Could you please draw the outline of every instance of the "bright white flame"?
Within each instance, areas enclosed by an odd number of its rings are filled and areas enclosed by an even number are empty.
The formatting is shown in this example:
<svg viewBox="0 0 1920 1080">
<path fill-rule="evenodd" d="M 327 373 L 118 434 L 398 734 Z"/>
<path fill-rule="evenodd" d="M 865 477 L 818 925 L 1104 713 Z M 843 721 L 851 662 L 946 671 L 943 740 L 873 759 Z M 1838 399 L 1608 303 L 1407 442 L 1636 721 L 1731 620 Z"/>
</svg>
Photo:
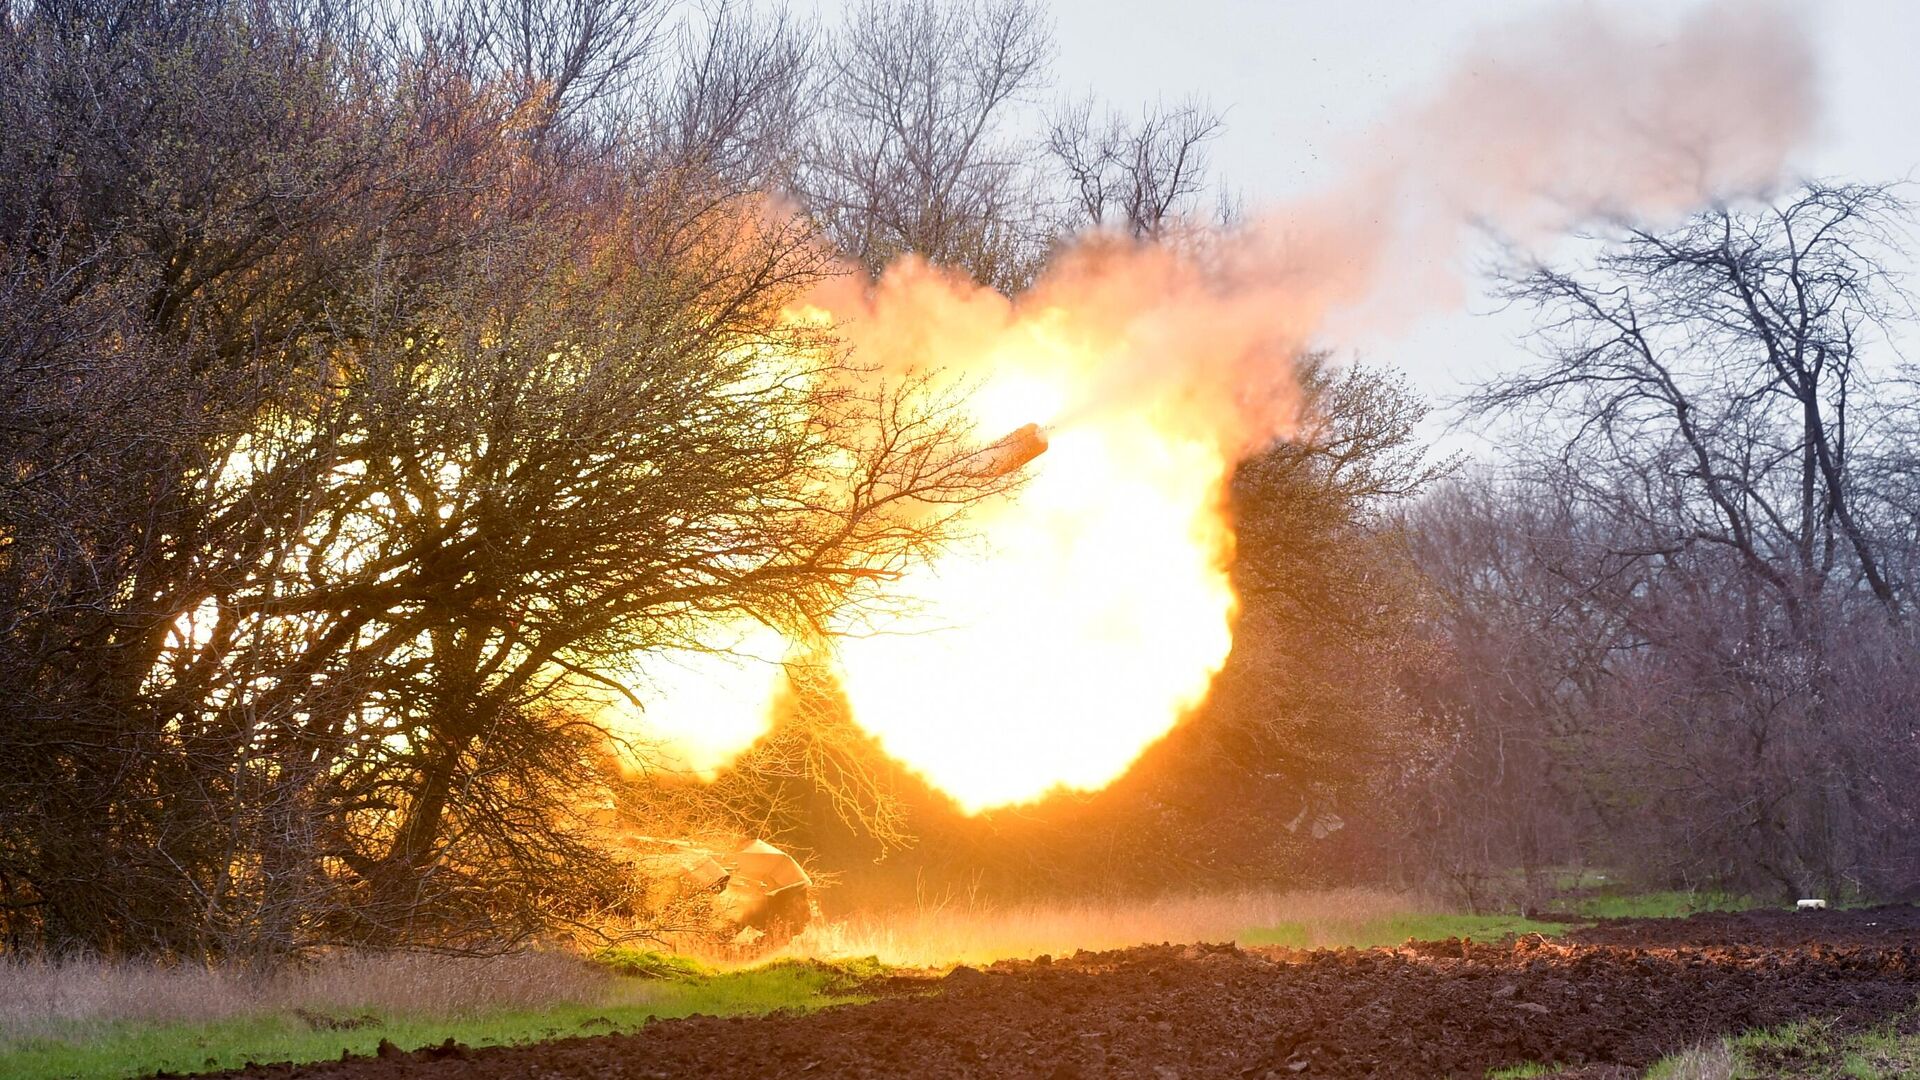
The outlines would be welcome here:
<svg viewBox="0 0 1920 1080">
<path fill-rule="evenodd" d="M 779 634 L 757 623 L 733 626 L 730 647 L 722 652 L 671 651 L 648 654 L 638 675 L 629 679 L 647 705 L 642 713 L 623 699 L 609 701 L 603 719 L 611 728 L 643 741 L 661 765 L 710 777 L 768 731 L 772 721 L 768 704 L 784 680 L 782 662 L 788 647 Z"/>
<path fill-rule="evenodd" d="M 926 602 L 926 615 L 911 632 L 852 639 L 840 645 L 841 677 L 855 717 L 893 755 L 971 811 L 1036 799 L 1059 786 L 1092 790 L 1111 782 L 1203 696 L 1230 647 L 1233 600 L 1224 569 L 1227 536 L 1214 510 L 1224 463 L 1210 447 L 1169 442 L 1142 419 L 1057 431 L 1019 498 L 989 510 L 982 524 L 989 549 L 948 558 L 901 583 L 903 592 Z"/>
</svg>

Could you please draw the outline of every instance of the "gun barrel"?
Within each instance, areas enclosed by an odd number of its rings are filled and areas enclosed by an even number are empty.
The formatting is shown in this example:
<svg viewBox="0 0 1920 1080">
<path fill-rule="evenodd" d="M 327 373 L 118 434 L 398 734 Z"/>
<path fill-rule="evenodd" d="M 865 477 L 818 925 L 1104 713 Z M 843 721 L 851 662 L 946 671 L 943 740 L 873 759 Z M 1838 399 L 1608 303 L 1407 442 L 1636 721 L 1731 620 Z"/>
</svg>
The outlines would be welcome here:
<svg viewBox="0 0 1920 1080">
<path fill-rule="evenodd" d="M 1045 432 L 1038 424 L 1029 422 L 979 452 L 975 474 L 986 479 L 997 478 L 1011 473 L 1045 452 L 1049 445 Z"/>
</svg>

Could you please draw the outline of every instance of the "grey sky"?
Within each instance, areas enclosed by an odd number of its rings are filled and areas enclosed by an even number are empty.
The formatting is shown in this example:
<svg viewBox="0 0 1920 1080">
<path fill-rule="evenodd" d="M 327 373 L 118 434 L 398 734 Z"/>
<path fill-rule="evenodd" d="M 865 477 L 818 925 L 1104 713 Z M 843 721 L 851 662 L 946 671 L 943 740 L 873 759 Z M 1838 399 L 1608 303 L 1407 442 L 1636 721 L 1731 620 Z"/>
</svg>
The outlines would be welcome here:
<svg viewBox="0 0 1920 1080">
<path fill-rule="evenodd" d="M 1128 0 L 1056 0 L 1061 89 L 1090 88 L 1121 102 L 1200 93 L 1228 111 L 1229 129 L 1216 148 L 1215 162 L 1226 181 L 1244 192 L 1250 209 L 1327 181 L 1339 144 L 1443 76 L 1480 30 L 1526 14 L 1566 8 L 1566 3 L 1460 0 L 1442 2 L 1186 0 L 1173 4 Z M 1827 0 L 1793 7 L 1815 40 L 1823 96 L 1821 131 L 1794 165 L 1801 172 L 1869 179 L 1903 178 L 1920 166 L 1920 5 L 1889 0 Z M 1367 357 L 1405 369 L 1422 388 L 1444 395 L 1462 380 L 1517 360 L 1519 319 L 1478 317 L 1470 310 L 1431 315 L 1400 339 L 1351 343 Z M 1619 1 L 1588 6 L 1663 21 L 1693 5 Z M 1481 291 L 1472 307 L 1491 307 Z"/>
<path fill-rule="evenodd" d="M 1061 90 L 1092 89 L 1121 103 L 1198 92 L 1229 111 L 1230 130 L 1217 149 L 1222 171 L 1253 195 L 1279 196 L 1321 180 L 1328 150 L 1446 73 L 1480 30 L 1529 14 L 1581 7 L 1664 22 L 1697 4 L 1627 0 L 1579 5 L 1550 0 L 1447 0 L 1440 2 L 1183 0 L 1177 4 L 1142 0 L 1054 0 L 1060 53 L 1056 71 Z M 1825 90 L 1826 129 L 1807 157 L 1814 168 L 1852 173 L 1903 174 L 1920 162 L 1920 5 L 1890 0 L 1827 0 L 1790 5 L 1815 39 Z"/>
</svg>

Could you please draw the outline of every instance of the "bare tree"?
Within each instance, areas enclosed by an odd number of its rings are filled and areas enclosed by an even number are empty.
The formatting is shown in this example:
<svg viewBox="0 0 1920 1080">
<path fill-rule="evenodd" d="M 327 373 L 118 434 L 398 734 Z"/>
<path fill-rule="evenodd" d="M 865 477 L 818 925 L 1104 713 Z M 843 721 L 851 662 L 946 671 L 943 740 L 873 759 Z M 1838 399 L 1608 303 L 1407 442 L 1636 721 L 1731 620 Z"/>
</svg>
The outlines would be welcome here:
<svg viewBox="0 0 1920 1080">
<path fill-rule="evenodd" d="M 1138 239 L 1159 239 L 1167 229 L 1190 217 L 1209 180 L 1208 144 L 1223 131 L 1221 116 L 1195 101 L 1144 109 L 1136 127 L 1117 113 L 1109 113 L 1103 122 L 1095 119 L 1095 102 L 1090 97 L 1058 111 L 1050 124 L 1046 148 L 1067 179 L 1076 226 L 1118 229 Z"/>
<path fill-rule="evenodd" d="M 829 335 L 781 312 L 831 265 L 808 218 L 770 210 L 725 147 L 754 125 L 723 118 L 681 129 L 722 136 L 665 139 L 527 94 L 527 60 L 602 97 L 614 78 L 577 52 L 602 16 L 435 24 L 408 43 L 341 17 L 341 38 L 314 39 L 268 5 L 46 6 L 9 13 L 4 44 L 8 198 L 0 230 L 11 301 L 0 315 L 0 450 L 10 491 L 0 507 L 0 667 L 9 771 L 0 784 L 0 900 L 9 931 L 57 945 L 275 957 L 321 940 L 495 944 L 616 896 L 615 868 L 578 828 L 580 789 L 604 760 L 607 736 L 591 719 L 638 652 L 708 646 L 714 624 L 750 618 L 801 636 L 830 634 L 886 598 L 890 581 L 947 535 L 968 503 L 997 487 L 962 465 L 974 449 L 950 402 L 849 366 Z M 749 87 L 692 98 L 781 111 L 786 78 L 713 74 L 704 85 Z"/>
<path fill-rule="evenodd" d="M 446 52 L 477 78 L 509 91 L 527 112 L 517 124 L 522 131 L 543 135 L 602 106 L 633 107 L 633 94 L 657 71 L 670 4 L 663 0 L 412 0 L 408 32 L 430 50 Z"/>
<path fill-rule="evenodd" d="M 1503 571 L 1480 557 L 1449 578 L 1468 674 L 1462 715 L 1470 725 L 1514 720 L 1492 687 L 1516 682 L 1517 668 L 1472 650 L 1482 619 L 1524 627 L 1526 605 L 1553 610 L 1563 625 L 1526 631 L 1553 642 L 1524 697 L 1541 721 L 1572 713 L 1594 769 L 1592 810 L 1616 815 L 1608 830 L 1641 830 L 1661 843 L 1612 844 L 1614 855 L 1675 880 L 1708 880 L 1787 893 L 1869 882 L 1888 889 L 1887 837 L 1905 834 L 1911 811 L 1884 797 L 1890 763 L 1903 760 L 1911 724 L 1879 709 L 1908 698 L 1910 689 L 1852 682 L 1853 655 L 1901 656 L 1914 648 L 1908 628 L 1910 538 L 1877 469 L 1909 435 L 1870 354 L 1909 304 L 1885 265 L 1900 238 L 1905 209 L 1887 187 L 1811 184 L 1770 206 L 1713 209 L 1672 230 L 1623 229 L 1585 266 L 1527 265 L 1508 279 L 1508 296 L 1539 311 L 1542 365 L 1496 381 L 1472 400 L 1479 410 L 1516 410 L 1531 418 L 1513 513 L 1538 503 L 1555 509 L 1531 536 L 1511 538 L 1511 555 L 1536 568 L 1501 595 L 1469 587 Z M 1542 740 L 1568 734 L 1521 719 Z"/>
<path fill-rule="evenodd" d="M 1031 277 L 1044 240 L 1034 212 L 1029 148 L 1007 132 L 1011 112 L 1044 84 L 1054 45 L 1041 10 L 1027 0 L 975 0 L 949 6 L 922 0 L 864 0 L 852 8 L 835 43 L 828 107 L 801 180 L 804 195 L 835 245 L 876 273 L 895 257 L 911 252 L 1004 289 L 1017 288 Z"/>
<path fill-rule="evenodd" d="M 1791 619 L 1821 591 L 1857 579 L 1893 618 L 1903 610 L 1905 583 L 1891 579 L 1854 475 L 1855 461 L 1890 429 L 1873 423 L 1873 372 L 1861 353 L 1909 305 L 1885 267 L 1905 210 L 1887 186 L 1812 184 L 1779 205 L 1748 213 L 1718 208 L 1667 234 L 1633 228 L 1598 258 L 1591 274 L 1534 265 L 1509 278 L 1508 297 L 1539 309 L 1546 366 L 1495 382 L 1471 402 L 1481 412 L 1521 405 L 1572 419 L 1562 459 L 1585 453 L 1677 477 L 1685 487 L 1680 519 L 1664 522 L 1664 543 L 1725 545 L 1779 597 Z"/>
<path fill-rule="evenodd" d="M 1645 869 L 1658 845 L 1642 837 L 1637 850 L 1609 846 L 1606 791 L 1635 776 L 1618 733 L 1609 733 L 1606 715 L 1617 650 L 1630 646 L 1626 612 L 1614 601 L 1646 589 L 1652 577 L 1646 565 L 1608 535 L 1609 519 L 1590 512 L 1551 485 L 1510 482 L 1489 468 L 1449 481 L 1410 510 L 1406 526 L 1411 556 L 1432 589 L 1426 625 L 1444 659 L 1422 673 L 1413 691 L 1444 734 L 1437 763 L 1413 789 L 1420 872 L 1434 876 L 1472 905 L 1539 903 L 1555 893 L 1554 873 L 1598 863 L 1616 870 Z M 1505 884 L 1520 870 L 1522 895 Z"/>
<path fill-rule="evenodd" d="M 821 51 L 815 26 L 797 21 L 783 9 L 769 16 L 741 3 L 725 2 L 681 26 L 675 68 L 666 85 L 649 100 L 654 137 L 669 157 L 693 163 L 701 174 L 723 177 L 743 190 L 777 193 L 792 189 L 821 85 L 814 71 Z"/>
<path fill-rule="evenodd" d="M 1 501 L 8 552 L 0 572 L 0 665 L 6 681 L 10 770 L 0 813 L 15 901 L 52 940 L 105 947 L 194 948 L 246 811 L 232 761 L 249 744 L 246 726 L 177 725 L 185 696 L 155 693 L 150 679 L 186 614 L 273 543 L 256 528 L 265 501 L 311 481 L 290 461 L 279 486 L 236 501 L 222 484 L 223 464 L 239 445 L 272 441 L 257 425 L 271 394 L 325 381 L 320 340 L 357 314 L 340 301 L 349 279 L 379 245 L 396 264 L 419 253 L 411 223 L 436 203 L 433 184 L 407 165 L 408 138 L 372 93 L 370 73 L 347 63 L 329 71 L 321 54 L 356 55 L 350 20 L 307 38 L 267 8 L 245 14 L 215 3 L 151 7 L 84 3 L 31 5 L 8 11 L 3 27 L 8 190 L 0 227 L 8 280 L 0 446 L 11 488 Z M 391 226 L 378 240 L 368 218 Z"/>
</svg>

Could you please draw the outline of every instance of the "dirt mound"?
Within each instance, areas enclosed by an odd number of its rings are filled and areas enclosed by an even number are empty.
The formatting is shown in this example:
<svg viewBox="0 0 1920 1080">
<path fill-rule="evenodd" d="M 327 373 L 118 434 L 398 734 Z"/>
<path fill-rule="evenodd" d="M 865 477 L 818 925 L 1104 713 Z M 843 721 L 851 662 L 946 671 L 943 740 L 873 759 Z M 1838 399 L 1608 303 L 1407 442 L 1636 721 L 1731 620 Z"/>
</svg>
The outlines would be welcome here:
<svg viewBox="0 0 1920 1080">
<path fill-rule="evenodd" d="M 1884 906 L 1875 908 L 1805 912 L 1778 909 L 1703 913 L 1680 919 L 1610 919 L 1567 934 L 1567 940 L 1585 943 L 1644 946 L 1675 946 L 1760 945 L 1782 947 L 1816 944 L 1894 944 L 1920 940 L 1920 906 Z"/>
<path fill-rule="evenodd" d="M 587 1077 L 756 1076 L 1142 1078 L 1254 1077 L 1481 1076 L 1489 1068 L 1530 1059 L 1584 1065 L 1581 1076 L 1608 1076 L 1724 1032 L 1824 1015 L 1862 1024 L 1911 1007 L 1920 988 L 1920 949 L 1911 944 L 1672 948 L 1566 945 L 1530 938 L 1499 947 L 1451 940 L 1402 949 L 1246 952 L 1229 946 L 1154 946 L 1035 962 L 1002 963 L 926 982 L 924 994 L 892 994 L 871 1004 L 754 1019 L 693 1018 L 654 1024 L 637 1034 L 582 1038 L 451 1055 L 439 1051 L 317 1065 L 255 1067 L 234 1075 L 366 1080 L 430 1077 Z"/>
</svg>

